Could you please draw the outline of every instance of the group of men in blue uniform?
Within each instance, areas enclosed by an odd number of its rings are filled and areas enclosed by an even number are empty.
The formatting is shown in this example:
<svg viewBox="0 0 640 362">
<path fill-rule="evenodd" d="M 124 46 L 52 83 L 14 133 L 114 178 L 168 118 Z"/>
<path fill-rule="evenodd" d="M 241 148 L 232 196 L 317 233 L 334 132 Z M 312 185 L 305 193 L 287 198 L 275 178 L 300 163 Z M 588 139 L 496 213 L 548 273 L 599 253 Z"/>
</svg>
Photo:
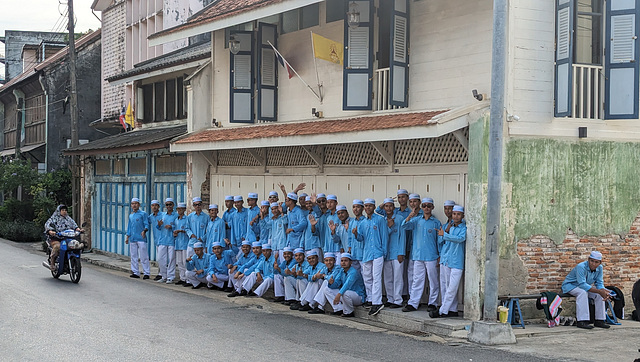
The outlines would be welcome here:
<svg viewBox="0 0 640 362">
<path fill-rule="evenodd" d="M 196 289 L 206 286 L 211 289 L 228 291 L 228 297 L 245 296 L 264 296 L 268 289 L 273 289 L 274 301 L 286 304 L 291 308 L 312 313 L 323 313 L 327 302 L 332 306 L 333 313 L 353 317 L 354 306 L 363 305 L 370 307 L 369 314 L 374 315 L 385 307 L 398 308 L 408 312 L 418 310 L 427 281 L 429 288 L 427 308 L 431 317 L 457 316 L 457 293 L 464 266 L 466 231 L 464 208 L 449 200 L 444 203 L 444 224 L 434 216 L 435 200 L 400 189 L 395 198 L 386 198 L 379 206 L 374 199 L 353 199 L 350 216 L 347 206 L 339 204 L 336 195 L 298 193 L 304 185 L 289 193 L 281 186 L 286 199 L 282 204 L 276 191 L 269 192 L 268 200 L 258 203 L 258 193 L 248 193 L 246 208 L 242 196 L 226 196 L 222 217 L 216 204 L 209 204 L 208 213 L 204 213 L 201 197 L 192 198 L 194 211 L 186 215 L 186 203 L 179 203 L 174 213 L 174 199 L 165 199 L 166 212 L 160 212 L 160 202 L 153 199 L 149 215 L 140 210 L 140 199 L 132 198 L 126 242 L 130 245 L 132 277 L 139 279 L 138 258 L 143 262 L 143 279 L 148 279 L 150 273 L 146 247 L 146 233 L 151 230 L 156 245 L 159 268 L 158 282 L 182 284 Z M 387 302 L 383 303 L 383 284 Z M 405 305 L 403 295 L 409 295 Z"/>
</svg>

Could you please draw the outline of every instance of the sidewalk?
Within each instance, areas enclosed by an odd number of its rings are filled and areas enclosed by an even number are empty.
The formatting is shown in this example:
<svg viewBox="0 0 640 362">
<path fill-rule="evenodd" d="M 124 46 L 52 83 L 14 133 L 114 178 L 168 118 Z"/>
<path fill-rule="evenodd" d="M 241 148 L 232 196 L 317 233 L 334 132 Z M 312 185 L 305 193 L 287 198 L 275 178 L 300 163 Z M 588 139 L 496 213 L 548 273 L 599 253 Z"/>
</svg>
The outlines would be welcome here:
<svg viewBox="0 0 640 362">
<path fill-rule="evenodd" d="M 613 326 L 608 330 L 597 329 L 587 330 L 564 326 L 549 328 L 544 324 L 527 324 L 525 329 L 513 328 L 518 344 L 493 347 L 514 352 L 568 360 L 601 360 L 605 355 L 608 360 L 632 361 L 636 358 L 640 358 L 640 323 L 632 320 L 623 320 L 621 326 Z M 179 286 L 164 285 L 168 288 L 207 296 L 219 301 L 251 308 L 255 307 L 268 312 L 286 314 L 356 328 L 382 332 L 386 331 L 399 332 L 420 339 L 449 344 L 453 346 L 468 343 L 467 336 L 471 321 L 460 318 L 431 319 L 425 309 L 405 314 L 399 309 L 384 309 L 376 316 L 369 316 L 367 308 L 359 307 L 355 310 L 356 318 L 348 320 L 322 315 L 311 315 L 297 311 L 291 311 L 288 307 L 259 298 L 227 298 L 226 293 L 212 292 L 205 289 L 193 290 Z M 92 253 L 84 253 L 81 259 L 85 262 L 124 273 L 130 274 L 130 258 L 94 249 Z M 155 262 L 152 262 L 152 277 L 155 273 Z"/>
</svg>

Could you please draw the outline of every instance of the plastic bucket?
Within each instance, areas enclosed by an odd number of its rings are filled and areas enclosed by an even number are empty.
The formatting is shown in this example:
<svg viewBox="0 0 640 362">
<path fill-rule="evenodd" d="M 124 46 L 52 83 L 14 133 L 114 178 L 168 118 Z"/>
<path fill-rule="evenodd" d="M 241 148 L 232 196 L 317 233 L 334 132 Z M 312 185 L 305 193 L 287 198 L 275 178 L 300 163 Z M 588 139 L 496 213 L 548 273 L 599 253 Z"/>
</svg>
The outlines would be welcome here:
<svg viewBox="0 0 640 362">
<path fill-rule="evenodd" d="M 499 306 L 501 307 L 498 307 L 499 317 L 499 321 L 502 323 L 507 323 L 508 318 L 509 308 L 503 306 Z"/>
</svg>

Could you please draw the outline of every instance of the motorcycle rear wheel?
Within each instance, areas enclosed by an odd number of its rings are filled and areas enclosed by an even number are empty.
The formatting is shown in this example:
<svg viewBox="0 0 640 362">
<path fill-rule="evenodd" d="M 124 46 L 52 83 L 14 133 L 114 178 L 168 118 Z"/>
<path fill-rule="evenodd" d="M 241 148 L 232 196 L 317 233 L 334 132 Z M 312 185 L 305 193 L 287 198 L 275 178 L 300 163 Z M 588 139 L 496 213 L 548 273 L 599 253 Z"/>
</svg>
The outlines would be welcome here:
<svg viewBox="0 0 640 362">
<path fill-rule="evenodd" d="M 81 275 L 81 263 L 79 259 L 75 257 L 71 257 L 69 261 L 70 263 L 70 270 L 69 272 L 71 280 L 73 283 L 77 283 L 80 281 Z"/>
</svg>

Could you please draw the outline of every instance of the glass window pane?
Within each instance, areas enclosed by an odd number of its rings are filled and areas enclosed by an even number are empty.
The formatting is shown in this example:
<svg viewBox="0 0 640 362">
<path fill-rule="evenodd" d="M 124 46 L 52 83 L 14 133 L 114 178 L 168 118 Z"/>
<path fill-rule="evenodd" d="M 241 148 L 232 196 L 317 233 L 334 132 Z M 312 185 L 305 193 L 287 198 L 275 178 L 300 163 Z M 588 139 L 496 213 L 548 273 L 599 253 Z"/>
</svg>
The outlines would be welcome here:
<svg viewBox="0 0 640 362">
<path fill-rule="evenodd" d="M 601 0 L 578 0 L 577 3 L 577 9 L 578 13 L 586 12 L 587 13 L 596 13 L 600 14 L 602 13 L 602 9 L 603 1 Z"/>
<path fill-rule="evenodd" d="M 296 31 L 298 30 L 298 9 L 296 9 L 283 13 L 282 16 L 282 34 Z"/>
<path fill-rule="evenodd" d="M 95 174 L 98 175 L 109 175 L 110 173 L 110 160 L 96 160 L 95 167 Z"/>
<path fill-rule="evenodd" d="M 176 156 L 162 156 L 156 157 L 155 163 L 156 173 L 186 173 L 186 155 L 178 155 Z"/>
<path fill-rule="evenodd" d="M 113 160 L 113 175 L 124 175 L 125 173 L 125 160 L 123 159 L 115 159 L 117 160 Z"/>
<path fill-rule="evenodd" d="M 325 0 L 326 8 L 326 24 L 334 21 L 344 21 L 346 10 L 345 12 L 344 0 Z"/>
<path fill-rule="evenodd" d="M 578 64 L 591 64 L 602 65 L 602 29 L 601 16 L 597 15 L 578 15 L 577 18 L 575 56 L 575 62 Z"/>
<path fill-rule="evenodd" d="M 309 5 L 301 9 L 301 29 L 307 28 L 319 25 L 319 4 L 317 3 L 315 4 Z"/>
<path fill-rule="evenodd" d="M 146 159 L 144 158 L 136 158 L 134 159 L 130 159 L 129 162 L 129 174 L 132 175 L 145 175 L 146 173 Z"/>
</svg>

